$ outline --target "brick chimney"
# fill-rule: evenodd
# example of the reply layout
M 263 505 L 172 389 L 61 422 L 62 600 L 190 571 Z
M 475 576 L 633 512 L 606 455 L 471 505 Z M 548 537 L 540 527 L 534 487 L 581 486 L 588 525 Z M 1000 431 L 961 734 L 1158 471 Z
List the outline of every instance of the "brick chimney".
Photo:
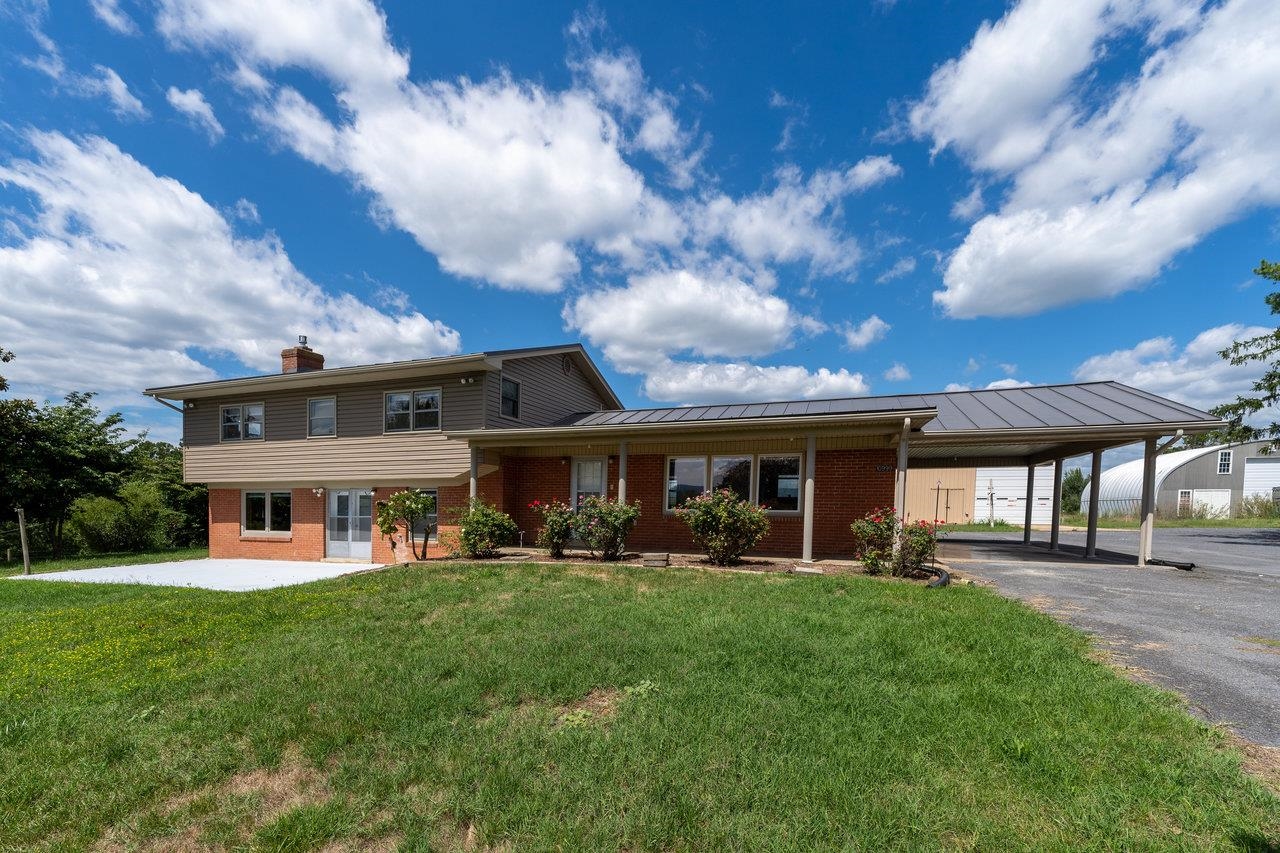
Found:
M 322 370 L 324 365 L 324 356 L 312 350 L 307 344 L 307 339 L 306 335 L 300 335 L 296 346 L 281 350 L 282 372 L 286 374 Z

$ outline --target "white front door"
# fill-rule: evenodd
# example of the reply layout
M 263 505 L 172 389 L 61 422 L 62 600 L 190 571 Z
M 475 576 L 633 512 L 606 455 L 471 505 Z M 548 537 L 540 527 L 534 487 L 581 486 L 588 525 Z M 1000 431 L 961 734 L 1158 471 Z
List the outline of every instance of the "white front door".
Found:
M 372 491 L 365 489 L 338 489 L 329 491 L 326 531 L 326 556 L 332 558 L 371 560 L 372 536 Z

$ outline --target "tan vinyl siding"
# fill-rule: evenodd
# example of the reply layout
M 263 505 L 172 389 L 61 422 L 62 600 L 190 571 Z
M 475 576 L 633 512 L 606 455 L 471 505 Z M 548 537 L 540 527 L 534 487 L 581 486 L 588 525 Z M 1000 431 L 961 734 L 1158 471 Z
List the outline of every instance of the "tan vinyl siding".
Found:
M 184 474 L 188 481 L 212 483 L 287 483 L 296 485 L 346 483 L 414 485 L 426 481 L 453 481 L 468 475 L 470 462 L 468 445 L 462 441 L 450 440 L 437 431 L 332 439 L 301 439 L 235 443 L 189 447 L 184 450 Z
M 601 410 L 605 405 L 572 356 L 554 355 L 508 359 L 503 362 L 501 375 L 520 383 L 519 419 L 504 417 L 501 413 L 501 383 L 499 374 L 489 374 L 486 379 L 488 428 L 544 426 L 552 424 L 571 414 Z M 566 375 L 562 367 L 564 358 L 568 358 L 571 365 L 570 373 Z
M 937 518 L 953 523 L 971 522 L 970 514 L 973 510 L 976 469 L 972 467 L 962 468 L 908 468 L 906 513 L 909 520 L 931 520 Z M 938 488 L 948 490 L 939 494 Z
M 264 402 L 264 442 L 307 440 L 307 400 L 322 397 L 337 397 L 337 434 L 339 438 L 382 436 L 384 431 L 384 393 L 391 391 L 408 391 L 440 388 L 442 393 L 443 428 L 451 430 L 478 428 L 482 426 L 483 410 L 483 386 L 480 378 L 471 384 L 460 384 L 458 376 L 375 383 L 356 386 L 257 395 L 254 399 L 195 400 L 196 408 L 184 413 L 184 446 L 195 447 L 219 444 L 219 412 L 221 406 L 252 402 Z M 316 438 L 310 442 L 335 440 Z

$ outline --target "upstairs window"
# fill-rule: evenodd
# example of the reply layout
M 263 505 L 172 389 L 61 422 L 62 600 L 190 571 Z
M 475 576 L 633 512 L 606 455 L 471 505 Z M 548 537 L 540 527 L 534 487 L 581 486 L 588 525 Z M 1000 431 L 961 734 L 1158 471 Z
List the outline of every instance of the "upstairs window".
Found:
M 1227 475 L 1231 473 L 1233 452 L 1230 450 L 1220 450 L 1218 456 L 1218 474 L 1223 475 Z
M 264 426 L 264 405 L 260 403 L 221 407 L 220 422 L 220 437 L 222 441 L 259 440 L 263 438 Z
M 514 419 L 519 418 L 520 384 L 513 380 L 502 377 L 501 382 L 501 415 Z
M 414 392 L 413 429 L 418 430 L 439 430 L 441 425 L 440 391 L 436 390 Z
M 441 391 L 436 389 L 418 391 L 390 392 L 384 395 L 384 432 L 440 430 L 441 426 Z
M 322 398 L 308 400 L 308 437 L 329 437 L 336 436 L 336 397 Z

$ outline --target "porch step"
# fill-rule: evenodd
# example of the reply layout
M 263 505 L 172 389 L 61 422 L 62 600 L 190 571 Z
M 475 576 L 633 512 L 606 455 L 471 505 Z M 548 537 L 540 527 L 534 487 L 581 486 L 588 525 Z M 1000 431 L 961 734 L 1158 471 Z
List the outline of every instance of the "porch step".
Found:
M 642 565 L 646 567 L 665 567 L 669 565 L 669 553 L 641 553 Z

